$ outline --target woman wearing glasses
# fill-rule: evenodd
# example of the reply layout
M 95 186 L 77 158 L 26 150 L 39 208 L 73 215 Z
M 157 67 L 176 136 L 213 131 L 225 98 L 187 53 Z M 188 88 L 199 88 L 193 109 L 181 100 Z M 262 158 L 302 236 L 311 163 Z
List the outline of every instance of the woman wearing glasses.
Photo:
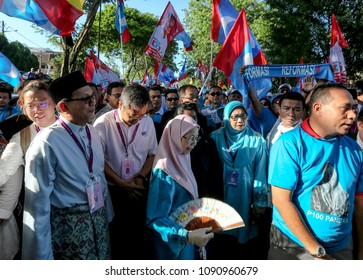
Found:
M 147 224 L 153 231 L 153 257 L 156 259 L 195 259 L 195 245 L 199 247 L 204 247 L 213 236 L 213 233 L 207 233 L 213 228 L 204 228 L 192 231 L 189 231 L 178 225 L 168 218 L 173 211 L 183 204 L 193 199 L 198 198 L 198 189 L 196 181 L 191 168 L 190 157 L 190 152 L 196 145 L 199 139 L 199 127 L 193 118 L 185 115 L 178 115 L 167 124 L 160 141 L 158 150 L 154 160 L 149 192 L 147 208 Z
M 258 233 L 255 219 L 256 214 L 264 213 L 264 208 L 269 205 L 269 192 L 267 184 L 267 163 L 266 142 L 260 135 L 247 126 L 247 113 L 241 102 L 237 101 L 232 101 L 225 106 L 223 117 L 223 126 L 219 129 L 211 134 L 211 138 L 215 141 L 219 156 L 222 162 L 223 166 L 224 201 L 228 204 L 235 208 L 245 222 L 245 227 L 229 231 L 225 234 L 217 234 L 215 239 L 211 243 L 209 247 L 209 259 L 260 259 L 262 253 L 259 247 L 261 245 L 256 238 Z
M 12 259 L 18 251 L 19 245 L 19 238 L 18 227 L 13 212 L 18 202 L 20 192 L 22 188 L 23 176 L 24 155 L 30 143 L 35 136 L 41 129 L 50 125 L 56 121 L 55 110 L 55 105 L 48 94 L 48 85 L 40 80 L 35 80 L 28 83 L 24 88 L 19 97 L 19 106 L 23 108 L 24 113 L 33 123 L 13 136 L 3 153 L 0 162 L 0 255 L 0 259 Z M 19 214 L 18 220 L 22 220 L 22 213 Z M 22 197 L 19 202 L 22 204 Z M 7 237 L 3 236 L 6 232 Z

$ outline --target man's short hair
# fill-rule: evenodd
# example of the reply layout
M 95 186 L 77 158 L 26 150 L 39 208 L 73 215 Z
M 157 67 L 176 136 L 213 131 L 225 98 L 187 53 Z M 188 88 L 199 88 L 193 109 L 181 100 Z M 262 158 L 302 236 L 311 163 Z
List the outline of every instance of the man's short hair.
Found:
M 147 105 L 150 100 L 149 94 L 147 89 L 143 86 L 139 84 L 135 83 L 125 87 L 123 90 L 120 100 L 122 104 L 125 108 L 129 108 L 131 107 L 135 109 L 140 109 L 146 105 Z
M 362 94 L 363 92 L 363 80 L 358 80 L 360 81 L 355 82 L 355 87 L 360 94 Z
M 153 86 L 149 88 L 149 92 L 151 90 L 155 91 L 159 91 L 161 95 L 162 91 L 162 90 L 161 86 L 157 85 L 153 85 Z
M 24 101 L 24 93 L 31 91 L 35 92 L 41 90 L 43 90 L 47 92 L 48 93 L 49 86 L 48 85 L 48 84 L 40 80 L 32 80 L 26 84 L 23 88 L 22 90 L 22 94 L 18 96 L 21 101 Z
M 319 101 L 320 102 L 324 104 L 327 104 L 332 98 L 330 93 L 330 89 L 342 89 L 348 91 L 346 87 L 340 84 L 322 84 L 315 87 L 312 92 L 309 104 L 309 111 L 311 112 L 313 104 Z
M 11 93 L 10 89 L 2 85 L 0 85 L 0 92 L 3 92 L 8 93 L 9 99 L 10 101 L 11 97 Z
M 121 87 L 123 88 L 125 87 L 125 83 L 121 82 L 111 82 L 107 87 L 107 94 L 110 95 L 112 91 L 113 88 Z
M 358 114 L 357 121 L 363 122 L 363 110 L 361 109 Z
M 294 100 L 301 101 L 302 105 L 302 108 L 305 109 L 305 99 L 299 92 L 295 92 L 291 91 L 286 93 L 281 96 L 279 104 L 281 108 L 282 101 L 286 99 L 287 100 Z
M 185 84 L 187 85 L 184 85 L 179 88 L 179 92 L 180 96 L 184 96 L 187 89 L 192 88 L 190 89 L 194 89 L 198 92 L 199 92 L 198 88 L 196 86 L 189 84 Z
M 174 93 L 172 94 L 176 94 L 179 98 L 179 95 L 177 89 L 165 89 L 163 95 L 164 93 L 165 99 L 166 99 L 168 95 Z
M 209 92 L 212 90 L 210 89 L 217 88 L 221 91 L 222 94 L 223 92 L 223 91 L 221 87 L 217 85 L 213 85 L 209 88 Z

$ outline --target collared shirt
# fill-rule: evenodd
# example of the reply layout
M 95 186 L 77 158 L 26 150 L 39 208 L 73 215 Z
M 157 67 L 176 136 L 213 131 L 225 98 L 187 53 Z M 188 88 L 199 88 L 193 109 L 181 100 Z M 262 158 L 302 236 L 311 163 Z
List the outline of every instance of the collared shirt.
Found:
M 96 121 L 94 125 L 100 136 L 106 162 L 120 178 L 122 174 L 121 163 L 126 158 L 134 160 L 134 170 L 136 174 L 141 170 L 148 156 L 155 155 L 157 148 L 157 144 L 155 128 L 152 120 L 148 115 L 143 118 L 136 124 L 129 126 L 120 118 L 120 109 L 117 109 L 117 114 L 115 114 L 115 110 L 109 112 L 99 117 Z M 119 132 L 117 126 L 116 122 L 119 124 L 125 139 L 127 150 L 127 152 L 124 146 Z M 138 129 L 132 143 L 131 141 L 136 128 Z
M 51 224 L 50 219 L 52 206 L 59 208 L 66 208 L 75 206 L 88 204 L 87 186 L 92 177 L 99 179 L 105 198 L 105 206 L 107 210 L 108 220 L 112 219 L 112 210 L 109 208 L 110 204 L 106 180 L 104 174 L 104 157 L 99 137 L 93 126 L 88 125 L 91 134 L 93 155 L 92 174 L 90 173 L 88 163 L 83 152 L 58 120 L 52 125 L 43 129 L 36 135 L 29 148 L 26 154 L 25 179 L 25 193 L 24 216 L 23 255 L 24 259 L 53 259 L 51 232 Z M 81 141 L 80 129 L 81 127 L 73 124 L 60 117 L 70 128 L 77 138 Z
M 217 109 L 222 108 L 224 107 L 222 103 L 216 108 L 215 109 L 213 105 L 210 105 L 201 110 L 201 113 L 206 117 L 208 122 L 208 126 L 211 126 L 216 125 L 221 123 L 222 121 L 219 117 L 217 113 Z
M 162 118 L 163 113 L 164 115 L 164 109 L 162 105 L 159 110 L 156 112 L 155 113 L 153 117 L 153 121 L 157 123 L 160 123 Z
M 348 246 L 351 241 L 352 221 L 355 196 L 363 194 L 363 153 L 355 141 L 347 136 L 339 136 L 328 139 L 321 138 L 309 125 L 309 121 L 307 118 L 300 126 L 287 133 L 283 134 L 271 148 L 269 166 L 269 184 L 291 191 L 291 200 L 296 206 L 304 223 L 309 225 L 309 229 L 320 244 L 330 253 L 337 252 Z M 276 208 L 273 209 L 273 222 L 275 226 L 293 241 L 303 247 L 299 239 L 290 230 Z
M 363 142 L 361 138 L 360 139 L 359 131 L 357 135 L 356 141 L 362 150 L 363 150 Z

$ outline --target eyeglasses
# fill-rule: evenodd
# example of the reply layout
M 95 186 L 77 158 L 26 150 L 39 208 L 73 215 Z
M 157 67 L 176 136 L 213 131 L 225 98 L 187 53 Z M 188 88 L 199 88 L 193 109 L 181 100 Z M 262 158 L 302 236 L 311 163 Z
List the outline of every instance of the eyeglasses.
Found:
M 176 97 L 177 98 L 167 98 L 166 100 L 170 102 L 174 101 L 178 101 L 180 99 Z
M 213 97 L 217 95 L 218 96 L 222 95 L 221 94 L 221 92 L 213 92 L 208 94 L 211 95 Z
M 239 119 L 245 120 L 247 118 L 247 114 L 237 114 L 233 116 L 231 114 L 230 119 L 232 119 L 233 121 L 237 121 Z
M 29 104 L 25 106 L 26 109 L 30 111 L 35 111 L 37 107 L 38 108 L 43 110 L 47 108 L 48 108 L 49 104 L 49 102 L 47 101 L 42 101 L 44 102 L 40 102 L 36 104 Z
M 83 98 L 68 99 L 64 100 L 67 102 L 76 101 L 82 101 L 86 104 L 91 105 L 95 100 L 95 96 L 94 94 Z
M 181 138 L 184 138 L 188 140 L 188 142 L 197 142 L 202 138 L 199 136 L 190 136 L 188 137 L 184 136 Z
M 161 95 L 158 95 L 154 96 L 150 96 L 151 99 L 156 99 L 156 98 L 160 99 L 161 97 Z

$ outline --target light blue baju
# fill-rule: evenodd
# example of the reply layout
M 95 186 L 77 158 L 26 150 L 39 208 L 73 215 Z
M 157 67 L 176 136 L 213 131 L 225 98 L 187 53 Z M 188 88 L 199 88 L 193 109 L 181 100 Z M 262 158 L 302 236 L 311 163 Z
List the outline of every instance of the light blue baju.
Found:
M 90 172 L 84 155 L 80 149 L 62 125 L 58 121 L 39 132 L 32 142 L 26 155 L 25 180 L 25 198 L 23 240 L 23 259 L 54 259 L 52 244 L 53 233 L 51 229 L 52 225 L 51 212 L 52 207 L 63 210 L 84 205 L 88 208 L 87 185 L 92 177 L 97 178 L 101 186 L 104 197 L 107 214 L 104 218 L 112 219 L 112 207 L 108 193 L 106 180 L 104 174 L 104 157 L 100 140 L 98 135 L 94 128 L 88 125 L 92 140 L 91 145 L 93 152 L 92 173 Z M 63 119 L 67 124 L 78 139 L 80 143 L 83 143 L 80 131 L 84 132 L 84 127 L 78 126 Z M 85 235 L 93 232 L 93 228 L 85 228 L 83 233 L 79 232 L 73 234 Z M 108 228 L 106 227 L 104 231 L 108 236 Z
M 233 129 L 230 124 L 229 118 L 233 110 L 239 107 L 243 108 L 243 103 L 236 101 L 232 101 L 225 106 L 223 120 L 224 126 L 211 134 L 211 138 L 215 141 L 223 166 L 224 194 L 224 201 L 233 207 L 240 214 L 246 225 L 242 228 L 228 231 L 225 233 L 235 236 L 242 245 L 257 235 L 257 228 L 255 224 L 251 223 L 251 206 L 264 207 L 269 206 L 269 202 L 270 192 L 267 183 L 267 160 L 266 143 L 262 136 L 247 126 L 241 131 Z

